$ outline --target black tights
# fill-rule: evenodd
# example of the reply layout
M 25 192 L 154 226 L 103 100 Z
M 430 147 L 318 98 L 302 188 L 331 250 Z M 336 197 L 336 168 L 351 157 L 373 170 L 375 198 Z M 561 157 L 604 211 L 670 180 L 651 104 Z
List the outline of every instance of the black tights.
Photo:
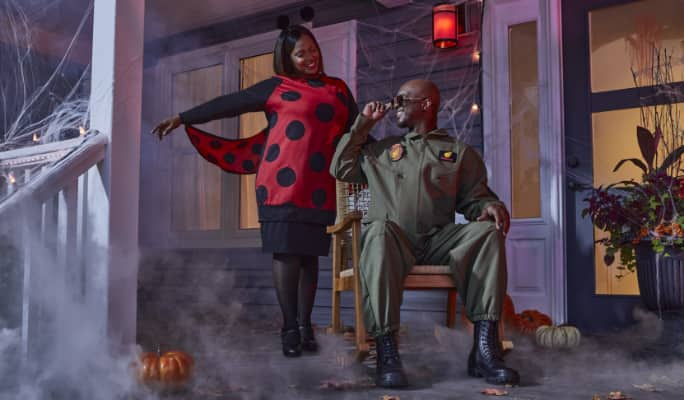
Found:
M 283 330 L 297 329 L 299 325 L 306 326 L 311 326 L 311 315 L 314 303 L 318 279 L 318 256 L 313 256 L 278 253 L 273 253 L 273 274 L 274 284 L 283 317 Z

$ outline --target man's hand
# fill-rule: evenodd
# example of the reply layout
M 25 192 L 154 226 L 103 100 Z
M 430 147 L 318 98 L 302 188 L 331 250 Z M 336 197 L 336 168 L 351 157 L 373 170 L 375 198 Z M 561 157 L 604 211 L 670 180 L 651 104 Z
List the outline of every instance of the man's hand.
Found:
M 151 132 L 152 134 L 157 135 L 160 141 L 173 130 L 180 126 L 181 122 L 180 116 L 177 115 L 167 119 L 158 124 Z
M 483 209 L 481 215 L 477 219 L 477 221 L 491 220 L 493 219 L 496 225 L 496 228 L 502 232 L 505 237 L 508 232 L 510 227 L 510 217 L 508 212 L 506 208 L 500 204 L 495 203 L 489 205 Z
M 384 117 L 388 110 L 385 106 L 385 104 L 379 101 L 375 101 L 366 104 L 361 114 L 368 119 L 374 122 L 378 121 Z

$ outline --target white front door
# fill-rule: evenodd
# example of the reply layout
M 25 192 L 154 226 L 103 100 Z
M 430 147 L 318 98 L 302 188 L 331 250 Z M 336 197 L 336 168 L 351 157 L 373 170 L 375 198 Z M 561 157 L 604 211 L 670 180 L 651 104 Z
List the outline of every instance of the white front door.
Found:
M 513 299 L 517 312 L 526 309 L 536 309 L 550 315 L 555 323 L 566 322 L 564 246 L 563 241 L 563 174 L 560 48 L 560 0 L 491 0 L 486 3 L 483 46 L 483 116 L 485 161 L 489 169 L 491 187 L 508 206 L 512 219 L 511 229 L 507 239 L 508 281 L 508 292 Z

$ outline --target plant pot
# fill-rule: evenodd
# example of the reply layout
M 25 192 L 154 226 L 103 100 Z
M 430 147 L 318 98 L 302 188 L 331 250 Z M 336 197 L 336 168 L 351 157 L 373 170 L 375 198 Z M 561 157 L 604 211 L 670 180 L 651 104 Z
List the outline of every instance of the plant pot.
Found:
M 668 247 L 663 254 L 656 254 L 649 244 L 642 244 L 636 247 L 637 277 L 641 298 L 648 309 L 654 311 L 672 311 L 684 309 L 684 251 Z M 664 256 L 665 252 L 670 256 Z

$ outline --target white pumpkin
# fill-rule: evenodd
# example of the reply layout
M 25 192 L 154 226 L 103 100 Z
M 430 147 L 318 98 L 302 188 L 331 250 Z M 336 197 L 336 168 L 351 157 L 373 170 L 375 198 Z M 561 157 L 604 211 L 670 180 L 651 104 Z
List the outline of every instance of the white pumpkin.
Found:
M 535 335 L 536 342 L 539 346 L 549 348 L 571 348 L 576 347 L 580 344 L 581 338 L 581 332 L 575 327 L 566 325 L 562 326 L 556 326 L 542 325 L 536 330 Z

